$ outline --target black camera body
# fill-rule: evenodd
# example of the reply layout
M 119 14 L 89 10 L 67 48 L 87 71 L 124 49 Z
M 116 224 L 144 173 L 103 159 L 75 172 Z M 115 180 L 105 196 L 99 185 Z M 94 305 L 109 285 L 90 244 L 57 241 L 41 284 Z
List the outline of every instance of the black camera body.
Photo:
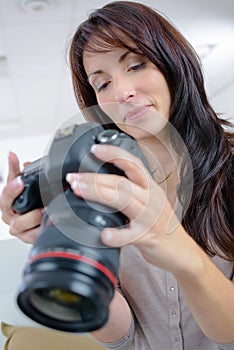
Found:
M 34 321 L 55 329 L 72 332 L 86 332 L 101 328 L 106 322 L 108 318 L 108 307 L 113 297 L 117 282 L 119 263 L 119 250 L 115 248 L 108 248 L 101 242 L 100 235 L 103 228 L 108 227 L 125 227 L 129 222 L 128 218 L 115 208 L 84 200 L 74 194 L 66 180 L 66 174 L 72 172 L 89 172 L 125 175 L 121 170 L 110 163 L 104 163 L 95 157 L 90 151 L 93 144 L 98 143 L 112 144 L 123 148 L 140 158 L 148 169 L 148 165 L 135 140 L 128 135 L 115 129 L 107 129 L 95 122 L 76 124 L 61 128 L 57 131 L 51 144 L 47 155 L 33 162 L 25 168 L 21 175 L 25 185 L 23 192 L 16 199 L 13 205 L 14 210 L 21 215 L 36 208 L 45 207 L 45 211 L 40 228 L 39 236 L 31 250 L 24 272 L 23 281 L 17 296 L 17 303 L 21 310 Z
M 60 129 L 56 133 L 49 151 L 48 155 L 29 164 L 23 171 L 21 175 L 25 188 L 23 192 L 14 202 L 13 207 L 17 213 L 22 214 L 34 209 L 46 206 L 58 193 L 63 192 L 67 185 L 65 178 L 68 172 L 89 172 L 112 173 L 124 175 L 122 171 L 113 165 L 108 163 L 104 164 L 89 152 L 92 145 L 96 143 L 107 143 L 118 146 L 127 150 L 142 159 L 142 153 L 131 137 L 126 134 L 113 129 L 105 130 L 100 124 L 93 122 L 81 124 L 76 124 Z M 147 162 L 143 160 L 147 167 Z

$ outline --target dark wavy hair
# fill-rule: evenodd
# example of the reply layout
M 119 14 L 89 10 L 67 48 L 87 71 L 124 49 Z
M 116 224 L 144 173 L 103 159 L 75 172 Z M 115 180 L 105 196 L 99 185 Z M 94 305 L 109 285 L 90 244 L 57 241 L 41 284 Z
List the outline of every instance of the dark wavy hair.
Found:
M 107 4 L 103 7 L 92 12 L 87 20 L 79 26 L 72 39 L 70 47 L 70 62 L 74 89 L 79 107 L 83 110 L 91 106 L 97 105 L 95 92 L 88 82 L 86 73 L 83 64 L 83 54 L 84 50 L 92 52 L 105 52 L 110 51 L 115 47 L 124 47 L 130 50 L 135 50 L 128 42 L 132 42 L 152 62 L 158 67 L 163 74 L 169 86 L 172 102 L 170 113 L 170 122 L 182 138 L 187 148 L 192 161 L 193 183 L 193 191 L 191 200 L 182 221 L 184 228 L 204 250 L 210 256 L 218 255 L 228 260 L 234 260 L 234 242 L 233 235 L 234 231 L 233 174 L 234 165 L 233 144 L 233 134 L 224 131 L 229 123 L 218 117 L 209 103 L 206 95 L 200 61 L 195 51 L 187 41 L 165 17 L 154 10 L 142 4 L 128 1 L 118 1 Z M 87 120 L 93 120 L 103 123 L 109 123 L 110 119 L 100 110 L 96 110 L 94 115 L 86 115 Z M 191 178 L 181 173 L 180 198 L 185 197 Z M 186 158 L 182 169 L 186 169 Z

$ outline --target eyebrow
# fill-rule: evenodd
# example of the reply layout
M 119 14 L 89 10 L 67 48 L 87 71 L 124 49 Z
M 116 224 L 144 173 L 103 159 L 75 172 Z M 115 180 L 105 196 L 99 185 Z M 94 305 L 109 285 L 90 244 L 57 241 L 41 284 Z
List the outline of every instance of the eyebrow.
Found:
M 118 61 L 119 63 L 123 62 L 126 58 L 128 54 L 132 53 L 132 51 L 128 51 L 130 50 L 127 51 L 121 55 Z M 87 78 L 89 80 L 92 75 L 95 75 L 103 73 L 103 71 L 99 69 L 89 74 Z

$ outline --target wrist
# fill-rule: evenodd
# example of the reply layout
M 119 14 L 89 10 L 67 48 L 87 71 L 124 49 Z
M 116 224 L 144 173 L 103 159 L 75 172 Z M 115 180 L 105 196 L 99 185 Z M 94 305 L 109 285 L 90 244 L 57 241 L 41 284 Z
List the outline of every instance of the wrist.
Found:
M 182 248 L 178 252 L 178 259 L 177 263 L 173 266 L 171 272 L 176 276 L 177 280 L 185 278 L 194 280 L 200 276 L 204 275 L 206 269 L 207 261 L 210 261 L 208 257 L 201 247 L 196 243 L 192 237 L 190 237 L 183 229 L 183 235 L 184 235 L 182 243 Z

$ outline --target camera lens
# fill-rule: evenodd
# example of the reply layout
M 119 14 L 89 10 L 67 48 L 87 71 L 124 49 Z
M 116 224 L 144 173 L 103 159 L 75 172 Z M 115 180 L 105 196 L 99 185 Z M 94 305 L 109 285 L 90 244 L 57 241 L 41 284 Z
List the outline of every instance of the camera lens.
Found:
M 17 302 L 20 309 L 28 316 L 35 321 L 48 327 L 68 332 L 88 332 L 102 327 L 106 322 L 108 318 L 108 306 L 113 296 L 116 283 L 116 267 L 113 267 L 109 257 L 112 257 L 116 262 L 118 252 L 112 249 L 95 249 L 79 245 L 62 235 L 52 223 L 37 240 L 38 248 L 29 259 L 24 274 L 24 279 L 17 297 Z M 64 248 L 58 248 L 61 243 L 62 239 Z M 48 245 L 52 247 L 52 250 L 48 250 Z M 74 246 L 68 248 L 68 244 Z
M 94 330 L 99 328 L 106 323 L 108 316 L 108 305 L 113 296 L 114 287 L 112 283 L 105 274 L 105 269 L 103 265 L 104 272 L 101 271 L 102 264 L 83 256 L 67 253 L 67 259 L 65 252 L 47 252 L 43 258 L 43 254 L 38 254 L 35 261 L 31 261 L 28 265 L 25 274 L 24 282 L 18 295 L 17 302 L 21 310 L 28 316 L 35 321 L 49 327 L 63 331 L 74 332 L 85 332 Z
M 30 301 L 33 307 L 34 307 L 45 315 L 61 321 L 71 322 L 75 322 L 91 320 L 94 316 L 95 312 L 95 307 L 91 301 L 87 298 L 75 293 L 71 292 L 71 291 L 58 288 L 52 288 L 50 289 L 40 289 L 33 291 L 30 296 Z

